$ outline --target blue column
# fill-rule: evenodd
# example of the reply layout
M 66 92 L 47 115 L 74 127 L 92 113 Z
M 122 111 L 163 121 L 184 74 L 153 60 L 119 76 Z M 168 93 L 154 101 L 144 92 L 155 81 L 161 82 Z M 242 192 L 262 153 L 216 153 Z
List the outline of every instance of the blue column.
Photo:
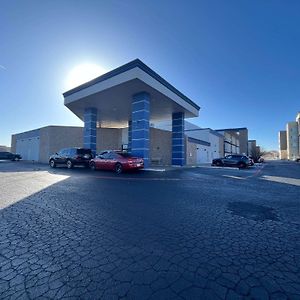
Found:
M 97 109 L 95 108 L 86 108 L 84 112 L 84 148 L 88 148 L 92 150 L 93 154 L 97 153 L 96 152 L 96 140 L 97 130 L 96 126 L 97 118 Z
M 130 121 L 132 120 L 128 121 L 128 152 L 131 153 L 132 145 L 132 121 Z
M 147 167 L 149 166 L 149 129 L 150 107 L 150 95 L 144 91 L 133 96 L 132 107 L 132 136 L 131 151 L 132 155 L 142 157 L 144 160 L 144 166 Z
M 185 149 L 184 130 L 184 113 L 180 112 L 176 113 L 173 113 L 172 116 L 172 165 L 177 165 L 181 166 L 185 165 L 186 157 Z

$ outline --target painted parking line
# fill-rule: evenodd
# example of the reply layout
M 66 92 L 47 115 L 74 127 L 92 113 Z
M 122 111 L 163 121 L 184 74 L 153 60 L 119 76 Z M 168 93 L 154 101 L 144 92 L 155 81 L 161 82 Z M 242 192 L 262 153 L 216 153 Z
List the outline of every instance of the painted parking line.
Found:
M 299 186 L 300 188 L 300 179 L 294 178 L 283 177 L 275 176 L 269 176 L 265 175 L 261 177 L 261 179 L 278 183 L 282 183 L 290 185 Z
M 261 173 L 264 167 L 264 165 L 260 165 L 262 166 L 258 166 L 254 173 L 250 175 L 244 177 L 231 175 L 221 175 L 224 177 L 230 178 L 242 180 L 240 179 L 247 179 L 259 176 Z
M 224 177 L 236 179 L 243 180 L 247 179 L 245 178 L 247 177 L 242 177 L 230 175 L 221 175 Z
M 257 177 L 261 173 L 265 166 L 266 165 L 262 165 L 258 166 L 258 167 L 254 174 L 251 175 L 246 177 L 246 178 Z

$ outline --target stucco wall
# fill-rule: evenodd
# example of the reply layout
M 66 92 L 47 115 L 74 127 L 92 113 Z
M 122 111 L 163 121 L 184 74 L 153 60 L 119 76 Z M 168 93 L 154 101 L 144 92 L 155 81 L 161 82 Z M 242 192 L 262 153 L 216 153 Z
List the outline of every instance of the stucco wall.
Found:
M 50 155 L 55 153 L 64 148 L 75 147 L 83 147 L 83 127 L 56 126 L 49 126 L 41 128 L 40 135 L 40 153 L 39 162 L 47 163 Z
M 193 143 L 187 141 L 186 148 L 186 164 L 189 165 L 195 165 L 197 162 L 197 144 Z
M 158 129 L 154 128 L 150 128 L 150 151 L 149 155 L 150 159 L 150 164 L 153 165 L 159 165 L 157 164 L 166 165 L 171 165 L 172 151 L 172 132 Z
M 12 135 L 11 138 L 11 151 L 12 153 L 16 153 L 16 135 Z
M 98 128 L 97 131 L 97 152 L 101 151 L 102 150 L 122 150 L 122 129 L 106 128 Z

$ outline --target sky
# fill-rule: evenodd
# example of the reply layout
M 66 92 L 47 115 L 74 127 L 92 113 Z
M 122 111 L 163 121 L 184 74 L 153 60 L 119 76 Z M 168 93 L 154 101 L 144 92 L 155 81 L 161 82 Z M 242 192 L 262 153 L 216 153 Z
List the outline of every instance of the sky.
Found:
M 17 133 L 49 125 L 73 125 L 82 126 L 82 122 L 64 106 L 62 93 L 67 90 L 67 79 L 71 70 L 80 64 L 88 63 L 100 66 L 104 70 L 109 71 L 134 59 L 138 58 L 201 107 L 199 118 L 189 120 L 200 126 L 215 129 L 241 127 L 248 127 L 250 139 L 255 139 L 265 150 L 278 149 L 278 130 L 284 130 L 287 121 L 294 121 L 297 113 L 300 109 L 300 1 L 252 0 L 163 1 L 129 0 L 93 1 L 89 0 L 79 1 L 56 0 L 30 1 L 0 0 L 0 145 L 10 145 L 11 135 Z

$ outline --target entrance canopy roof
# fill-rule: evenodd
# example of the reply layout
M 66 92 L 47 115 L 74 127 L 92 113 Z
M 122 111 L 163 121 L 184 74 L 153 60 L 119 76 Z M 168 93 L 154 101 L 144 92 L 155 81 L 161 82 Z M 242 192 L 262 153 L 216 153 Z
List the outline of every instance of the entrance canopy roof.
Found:
M 98 109 L 98 123 L 100 127 L 126 127 L 131 117 L 131 105 L 133 95 L 142 92 L 147 92 L 151 95 L 150 110 L 150 122 L 170 119 L 173 112 L 184 112 L 186 118 L 194 117 L 198 116 L 200 107 L 180 92 L 141 61 L 137 59 L 122 66 L 103 75 L 64 93 L 64 104 L 83 121 L 85 108 L 94 107 Z

